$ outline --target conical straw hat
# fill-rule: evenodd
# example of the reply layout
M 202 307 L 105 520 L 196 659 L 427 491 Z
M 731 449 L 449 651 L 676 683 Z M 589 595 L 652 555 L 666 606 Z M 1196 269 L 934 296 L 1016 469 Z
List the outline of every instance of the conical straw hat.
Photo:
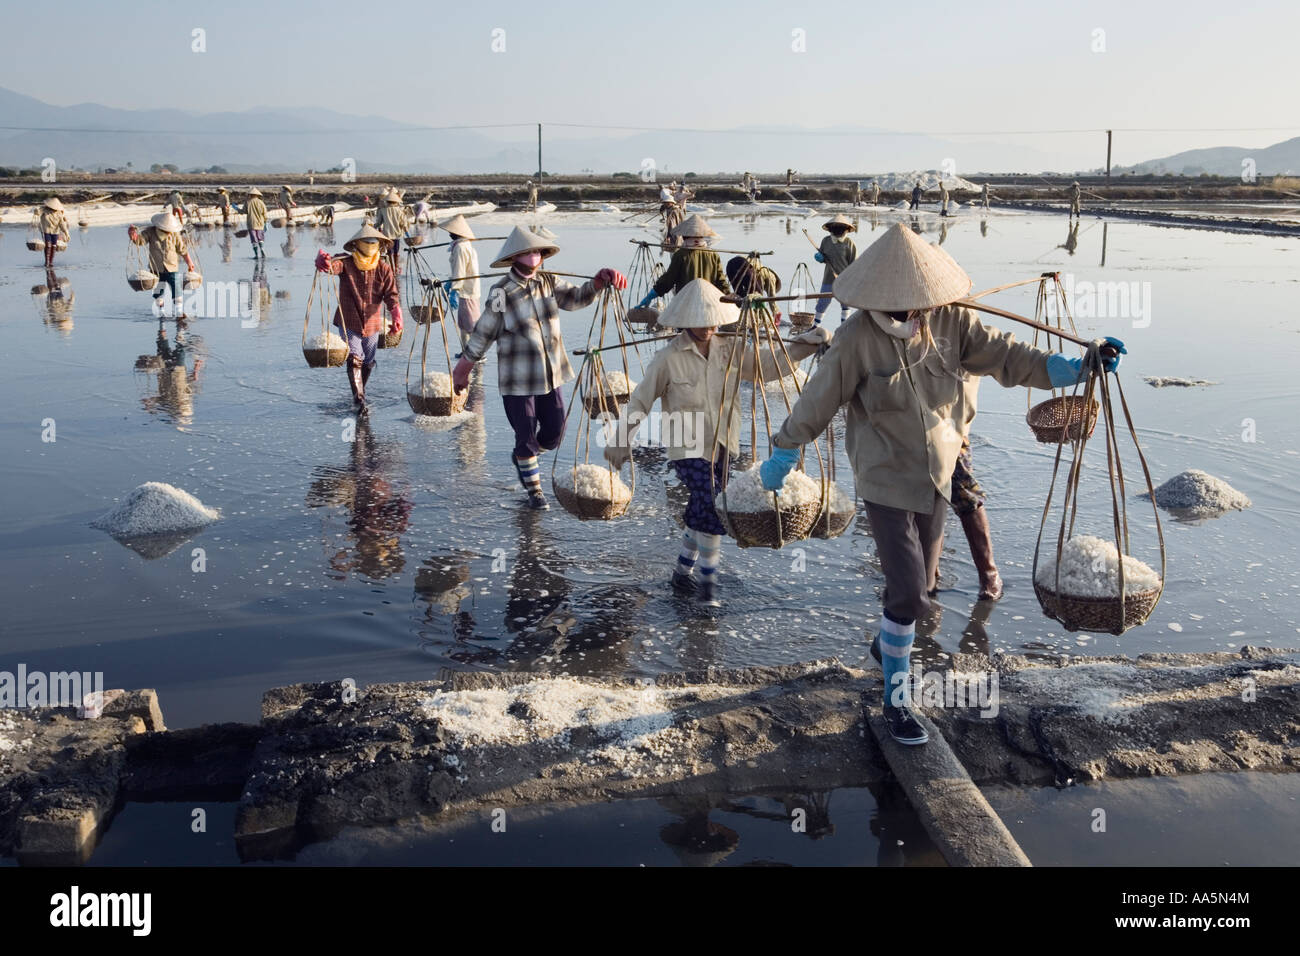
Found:
M 385 202 L 390 203 L 400 203 L 404 200 L 401 193 L 398 189 L 394 188 L 388 192 Z
M 832 225 L 843 225 L 850 231 L 857 231 L 857 226 L 843 214 L 838 214 L 822 226 L 823 229 L 828 231 Z
M 365 224 L 362 228 L 347 241 L 342 248 L 349 252 L 354 251 L 354 244 L 362 240 L 375 240 L 379 242 L 382 250 L 391 245 L 391 240 L 369 224 Z
M 438 225 L 443 230 L 454 236 L 470 239 L 476 238 L 469 224 L 463 215 L 458 215 Z
M 722 293 L 710 282 L 700 277 L 691 281 L 674 295 L 669 304 L 656 320 L 660 326 L 679 329 L 715 327 L 736 322 L 739 318 L 739 307 L 722 301 Z
M 972 280 L 946 251 L 927 242 L 901 223 L 897 223 L 861 254 L 837 277 L 832 288 L 835 298 L 851 307 L 889 312 L 927 309 L 950 303 L 966 295 L 971 290 Z
M 540 251 L 544 260 L 559 252 L 559 247 L 544 238 L 516 225 L 502 247 L 496 259 L 491 264 L 491 268 L 501 268 L 509 266 L 513 257 L 522 253 L 533 251 Z
M 718 238 L 717 234 L 699 214 L 692 214 L 672 229 L 671 234 L 676 237 L 689 238 Z
M 262 196 L 260 189 L 256 187 L 253 187 L 249 190 L 248 195 L 253 196 Z
M 160 231 L 170 233 L 177 233 L 181 232 L 181 224 L 174 214 L 170 212 L 156 214 L 151 218 L 151 222 L 154 227 Z
M 49 197 L 42 203 L 46 207 L 55 210 L 62 210 L 64 207 L 60 200 L 56 197 Z

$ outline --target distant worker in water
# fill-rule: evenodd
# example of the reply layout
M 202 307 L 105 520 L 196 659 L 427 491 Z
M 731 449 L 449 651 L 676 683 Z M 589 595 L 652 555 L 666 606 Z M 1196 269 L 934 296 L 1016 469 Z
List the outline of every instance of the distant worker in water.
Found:
M 70 232 L 63 205 L 57 197 L 49 197 L 43 202 L 39 216 L 39 227 L 44 243 L 44 260 L 46 268 L 52 268 L 59 241 L 67 242 L 70 238 Z
M 820 293 L 830 293 L 835 280 L 857 256 L 856 246 L 848 234 L 856 230 L 854 223 L 840 213 L 824 224 L 823 229 L 829 233 L 822 241 L 815 257 L 816 261 L 825 265 Z M 819 299 L 815 309 L 815 323 L 820 325 L 822 316 L 833 299 L 827 297 Z M 849 313 L 848 306 L 841 303 L 841 321 L 846 320 Z
M 170 288 L 172 306 L 177 318 L 186 318 L 181 292 L 181 282 L 179 278 L 179 265 L 182 257 L 190 271 L 197 271 L 184 238 L 180 221 L 170 211 L 152 216 L 150 226 L 141 231 L 134 225 L 128 226 L 128 236 L 132 243 L 148 247 L 150 270 L 159 276 L 158 288 L 153 295 L 156 305 L 161 309 L 161 299 L 165 289 Z
M 285 212 L 286 228 L 294 225 L 294 219 L 293 210 L 297 205 L 294 199 L 292 189 L 288 184 L 281 186 L 279 193 L 280 203 Z
M 1081 219 L 1081 188 L 1078 181 L 1073 181 L 1071 189 L 1071 196 L 1070 217 L 1079 216 Z
M 266 258 L 264 249 L 265 231 L 268 215 L 268 211 L 259 188 L 253 187 L 249 191 L 245 206 L 246 222 L 250 243 L 253 249 L 254 258 Z
M 911 199 L 910 210 L 918 210 L 923 192 L 921 183 L 918 179 L 911 192 Z

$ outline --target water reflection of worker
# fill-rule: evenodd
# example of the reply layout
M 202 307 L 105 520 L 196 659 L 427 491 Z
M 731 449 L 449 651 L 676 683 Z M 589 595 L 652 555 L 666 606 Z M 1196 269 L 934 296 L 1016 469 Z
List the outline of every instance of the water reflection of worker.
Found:
M 1075 255 L 1077 249 L 1079 230 L 1081 223 L 1081 219 L 1071 219 L 1072 223 L 1069 228 L 1066 241 L 1057 248 L 1064 248 L 1070 256 Z
M 985 219 L 980 219 L 980 231 L 981 237 L 987 237 L 988 233 L 988 221 Z
M 187 363 L 197 344 L 191 341 L 179 319 L 174 341 L 169 341 L 164 324 L 160 321 L 156 342 L 156 352 L 162 364 L 157 380 L 158 394 L 144 398 L 143 404 L 146 409 L 152 411 L 161 409 L 180 425 L 187 425 L 192 421 L 194 409 L 193 399 L 199 389 L 200 373 L 204 363 L 202 358 L 195 354 L 192 367 L 187 369 Z
M 664 825 L 660 830 L 660 839 L 670 847 L 684 866 L 699 867 L 715 866 L 736 851 L 740 841 L 739 833 L 720 823 L 709 820 L 713 799 L 704 794 L 662 797 L 657 800 L 668 811 L 681 818 L 677 821 Z
M 266 262 L 265 257 L 255 260 L 250 290 L 250 304 L 256 315 L 259 323 L 269 318 L 272 296 L 266 274 Z
M 285 258 L 292 258 L 298 247 L 295 230 L 289 229 L 286 233 L 286 237 L 285 242 L 281 244 L 282 253 Z
M 46 291 L 42 294 L 37 294 L 42 301 L 42 318 L 45 323 L 56 328 L 65 333 L 70 332 L 73 326 L 72 317 L 72 308 L 75 301 L 75 292 L 70 289 L 68 279 L 57 276 L 52 268 L 46 270 Z
M 228 263 L 232 261 L 233 255 L 233 245 L 234 231 L 233 226 L 227 225 L 223 227 L 220 243 L 220 249 L 223 263 Z
M 378 581 L 399 574 L 406 564 L 400 541 L 407 528 L 412 504 L 405 491 L 397 445 L 390 443 L 381 443 L 375 437 L 366 418 L 359 415 L 355 420 L 355 432 L 351 450 L 350 469 L 342 471 L 323 469 L 308 494 L 308 506 L 343 503 L 349 510 L 348 523 L 350 541 L 330 558 L 330 567 L 341 574 L 355 572 L 361 577 Z

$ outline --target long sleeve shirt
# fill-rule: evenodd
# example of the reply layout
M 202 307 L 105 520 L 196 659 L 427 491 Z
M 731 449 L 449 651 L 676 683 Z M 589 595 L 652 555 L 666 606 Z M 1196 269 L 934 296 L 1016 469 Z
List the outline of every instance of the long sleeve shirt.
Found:
M 396 241 L 405 233 L 409 226 L 409 218 L 405 206 L 398 203 L 387 203 L 378 210 L 377 227 L 387 238 Z
M 580 286 L 540 272 L 525 280 L 512 271 L 489 289 L 484 310 L 462 354 L 473 362 L 480 361 L 494 342 L 498 348 L 498 390 L 503 395 L 544 395 L 572 379 L 575 375 L 568 359 L 560 328 L 559 310 L 573 311 L 591 304 L 597 295 L 591 280 Z
M 251 196 L 246 203 L 246 214 L 247 228 L 251 230 L 261 230 L 265 228 L 267 220 L 267 207 L 260 196 Z
M 702 278 L 714 285 L 725 295 L 731 294 L 731 289 L 728 283 L 718 254 L 712 250 L 700 248 L 681 248 L 674 252 L 664 273 L 653 286 L 656 297 L 662 297 L 670 291 L 676 292 L 697 278 Z
M 720 436 L 732 457 L 739 453 L 743 401 L 735 399 L 741 381 L 753 381 L 755 374 L 754 347 L 748 345 L 738 376 L 732 359 L 741 339 L 713 337 L 706 357 L 688 331 L 681 332 L 657 353 L 647 368 L 643 381 L 634 390 L 621 416 L 626 426 L 614 434 L 630 436 L 658 399 L 664 416 L 659 432 L 668 450 L 669 460 L 711 457 Z M 765 347 L 761 351 L 761 380 L 770 381 L 792 374 L 794 369 L 782 354 Z M 794 342 L 785 348 L 795 364 L 815 352 L 819 346 Z M 720 431 L 723 413 L 728 418 L 725 432 Z
M 334 320 L 335 325 L 366 337 L 384 331 L 384 320 L 381 305 L 387 305 L 390 313 L 400 309 L 400 300 L 397 283 L 391 265 L 381 257 L 377 266 L 369 271 L 358 270 L 350 255 L 344 258 L 335 258 L 330 261 L 330 273 L 339 276 L 339 304 Z
M 853 468 L 859 494 L 871 503 L 926 514 L 932 512 L 935 490 L 950 501 L 952 473 L 974 410 L 965 405 L 975 397 L 963 374 L 992 377 L 1005 387 L 1023 385 L 1050 390 L 1047 360 L 1049 353 L 1015 341 L 1013 336 L 981 324 L 972 310 L 951 304 L 931 311 L 928 322 L 936 344 L 926 352 L 919 334 L 906 341 L 887 334 L 866 312 L 857 311 L 840 327 L 828 351 L 774 440 L 777 447 L 796 448 L 822 435 L 838 408 L 846 406 L 846 449 Z
M 830 284 L 856 258 L 856 247 L 852 239 L 847 236 L 839 239 L 827 234 L 820 244 L 819 249 L 825 261 L 823 279 L 823 284 Z
M 150 269 L 153 273 L 176 272 L 179 268 L 181 259 L 189 254 L 183 234 L 162 231 L 153 226 L 138 231 L 132 241 L 137 245 L 148 246 Z
M 66 239 L 70 238 L 69 229 L 65 213 L 61 210 L 52 210 L 43 207 L 39 217 L 39 228 L 44 235 L 60 235 Z
M 463 277 L 479 276 L 479 263 L 473 242 L 462 239 L 456 239 L 449 248 L 449 257 L 450 271 L 452 279 L 451 289 L 463 297 L 478 299 L 481 293 L 480 279 Z

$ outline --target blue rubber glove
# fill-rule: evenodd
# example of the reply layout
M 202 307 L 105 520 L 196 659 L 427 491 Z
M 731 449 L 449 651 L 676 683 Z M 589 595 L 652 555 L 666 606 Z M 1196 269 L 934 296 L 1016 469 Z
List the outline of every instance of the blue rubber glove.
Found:
M 453 279 L 447 279 L 449 280 L 444 280 L 441 284 L 445 293 L 450 294 L 452 290 Z
M 1106 372 L 1113 372 L 1117 371 L 1121 361 L 1122 354 L 1127 354 L 1127 351 L 1122 341 L 1114 337 L 1106 336 L 1104 342 L 1115 347 L 1121 354 L 1117 355 L 1113 358 L 1103 358 L 1103 367 Z
M 449 306 L 451 311 L 454 312 L 458 310 L 459 296 L 457 290 L 450 290 L 448 294 L 449 300 Z
M 637 305 L 641 308 L 648 307 L 656 297 L 653 289 L 646 294 L 646 296 Z
M 786 476 L 796 466 L 800 454 L 798 449 L 786 449 L 777 447 L 773 452 L 770 458 L 760 466 L 760 472 L 761 482 L 764 488 L 770 491 L 777 491 L 783 486 Z
M 1049 356 L 1047 363 L 1047 371 L 1053 388 L 1059 388 L 1077 384 L 1083 376 L 1083 361 L 1078 358 L 1070 358 L 1058 352 Z
M 819 263 L 824 263 L 825 259 L 822 253 L 816 252 L 814 256 L 815 260 Z

